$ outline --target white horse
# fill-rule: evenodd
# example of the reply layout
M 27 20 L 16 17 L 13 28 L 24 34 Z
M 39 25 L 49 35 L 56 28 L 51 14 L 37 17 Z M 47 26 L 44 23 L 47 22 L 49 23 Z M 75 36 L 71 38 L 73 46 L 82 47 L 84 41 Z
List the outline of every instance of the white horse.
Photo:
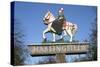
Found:
M 55 19 L 55 18 L 51 12 L 49 10 L 45 15 L 43 19 L 44 24 L 48 25 L 47 26 L 47 27 L 43 32 L 43 39 L 46 40 L 45 34 L 49 32 L 50 30 L 53 35 L 53 42 L 57 41 L 55 39 L 55 37 L 56 33 L 55 35 L 56 32 L 52 26 L 52 24 Z M 65 22 L 67 23 L 64 23 L 62 27 L 63 31 L 61 31 L 65 34 L 63 35 L 61 35 L 60 38 L 62 39 L 64 36 L 69 35 L 70 37 L 70 42 L 72 42 L 74 34 L 76 33 L 77 29 L 77 25 L 70 22 Z

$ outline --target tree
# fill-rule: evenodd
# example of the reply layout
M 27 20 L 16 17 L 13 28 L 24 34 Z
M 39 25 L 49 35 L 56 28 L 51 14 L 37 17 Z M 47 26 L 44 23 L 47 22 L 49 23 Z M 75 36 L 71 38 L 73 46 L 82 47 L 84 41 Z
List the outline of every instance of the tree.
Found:
M 91 59 L 93 60 L 97 60 L 97 17 L 93 23 L 92 22 L 92 27 L 90 37 L 90 44 L 91 48 L 90 46 L 91 54 Z
M 12 25 L 14 29 L 10 32 L 14 35 L 11 35 L 12 37 L 11 41 L 12 39 L 12 45 L 10 45 L 14 47 L 11 48 L 13 52 L 12 55 L 11 60 L 12 58 L 11 64 L 14 65 L 24 65 L 25 64 L 24 60 L 25 61 L 28 55 L 27 54 L 28 51 L 26 45 L 25 47 L 23 37 L 24 35 L 21 29 L 20 28 L 20 23 L 15 19 L 14 18 L 14 22 L 11 22 L 15 24 Z M 13 41 L 14 41 L 14 42 L 13 43 Z
M 96 18 L 92 19 L 95 21 L 92 22 L 89 36 L 90 47 L 89 50 L 90 50 L 86 55 L 86 57 L 80 58 L 80 61 L 94 61 L 95 60 L 96 62 L 97 58 L 97 8 L 93 8 L 95 7 L 91 8 L 93 9 L 95 16 L 94 17 Z
M 90 46 L 89 50 L 91 50 L 83 57 L 79 56 L 79 58 L 74 59 L 74 62 L 87 61 L 96 61 L 97 59 L 97 27 L 96 18 L 94 23 L 92 23 L 92 27 L 90 37 L 89 43 L 90 41 Z M 88 42 L 88 40 L 84 40 L 84 42 Z

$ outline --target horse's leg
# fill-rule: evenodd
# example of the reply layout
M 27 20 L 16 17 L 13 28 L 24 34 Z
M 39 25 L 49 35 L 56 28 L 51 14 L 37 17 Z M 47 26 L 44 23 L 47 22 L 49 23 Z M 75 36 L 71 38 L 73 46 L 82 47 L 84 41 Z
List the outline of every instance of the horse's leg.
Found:
M 70 40 L 68 41 L 72 42 L 73 35 L 71 30 L 69 29 L 70 30 L 66 29 L 64 33 L 66 36 L 68 34 L 70 36 Z
M 53 33 L 53 42 L 55 42 L 55 33 Z
M 72 42 L 73 38 L 72 34 L 71 36 L 70 34 L 70 42 Z
M 47 27 L 43 32 L 43 39 L 46 40 L 45 33 L 49 31 L 49 29 Z
M 70 42 L 72 42 L 73 35 L 71 30 L 68 30 L 67 33 L 69 34 L 70 38 Z
M 55 34 L 56 32 L 52 27 L 49 29 L 53 31 L 53 42 L 55 42 Z M 54 32 L 55 32 L 55 33 L 54 34 Z
M 63 37 L 66 36 L 67 36 L 67 31 L 65 30 L 62 32 L 64 33 Z
M 60 39 L 64 38 L 62 37 L 64 36 L 60 35 Z
M 65 34 L 64 35 L 60 35 L 60 39 L 63 39 L 64 36 L 67 35 L 65 30 L 64 30 L 61 32 Z

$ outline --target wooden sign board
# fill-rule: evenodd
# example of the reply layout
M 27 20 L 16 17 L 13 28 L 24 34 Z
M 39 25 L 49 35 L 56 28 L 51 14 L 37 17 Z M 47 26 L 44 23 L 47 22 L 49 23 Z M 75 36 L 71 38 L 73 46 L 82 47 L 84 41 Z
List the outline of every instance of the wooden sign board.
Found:
M 46 43 L 48 44 L 40 45 L 39 44 L 37 45 L 33 44 L 35 45 L 28 45 L 29 50 L 32 56 L 45 56 L 50 55 L 48 56 L 57 54 L 61 53 L 64 54 L 62 53 L 67 54 L 82 54 L 88 52 L 89 47 L 89 43 Z

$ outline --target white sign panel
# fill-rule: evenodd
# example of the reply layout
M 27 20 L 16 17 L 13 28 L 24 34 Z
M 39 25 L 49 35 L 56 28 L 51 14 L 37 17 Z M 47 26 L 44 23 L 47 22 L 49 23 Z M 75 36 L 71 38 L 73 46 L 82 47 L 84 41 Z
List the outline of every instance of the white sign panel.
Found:
M 47 45 L 49 44 L 45 45 L 30 45 L 28 46 L 29 48 L 30 53 L 31 51 L 31 55 L 47 55 L 61 53 L 70 54 L 74 53 L 72 54 L 80 53 L 84 53 L 88 51 L 89 45 L 86 43 L 82 44 L 84 43 L 71 44 L 65 43 L 67 44 L 57 44 Z

